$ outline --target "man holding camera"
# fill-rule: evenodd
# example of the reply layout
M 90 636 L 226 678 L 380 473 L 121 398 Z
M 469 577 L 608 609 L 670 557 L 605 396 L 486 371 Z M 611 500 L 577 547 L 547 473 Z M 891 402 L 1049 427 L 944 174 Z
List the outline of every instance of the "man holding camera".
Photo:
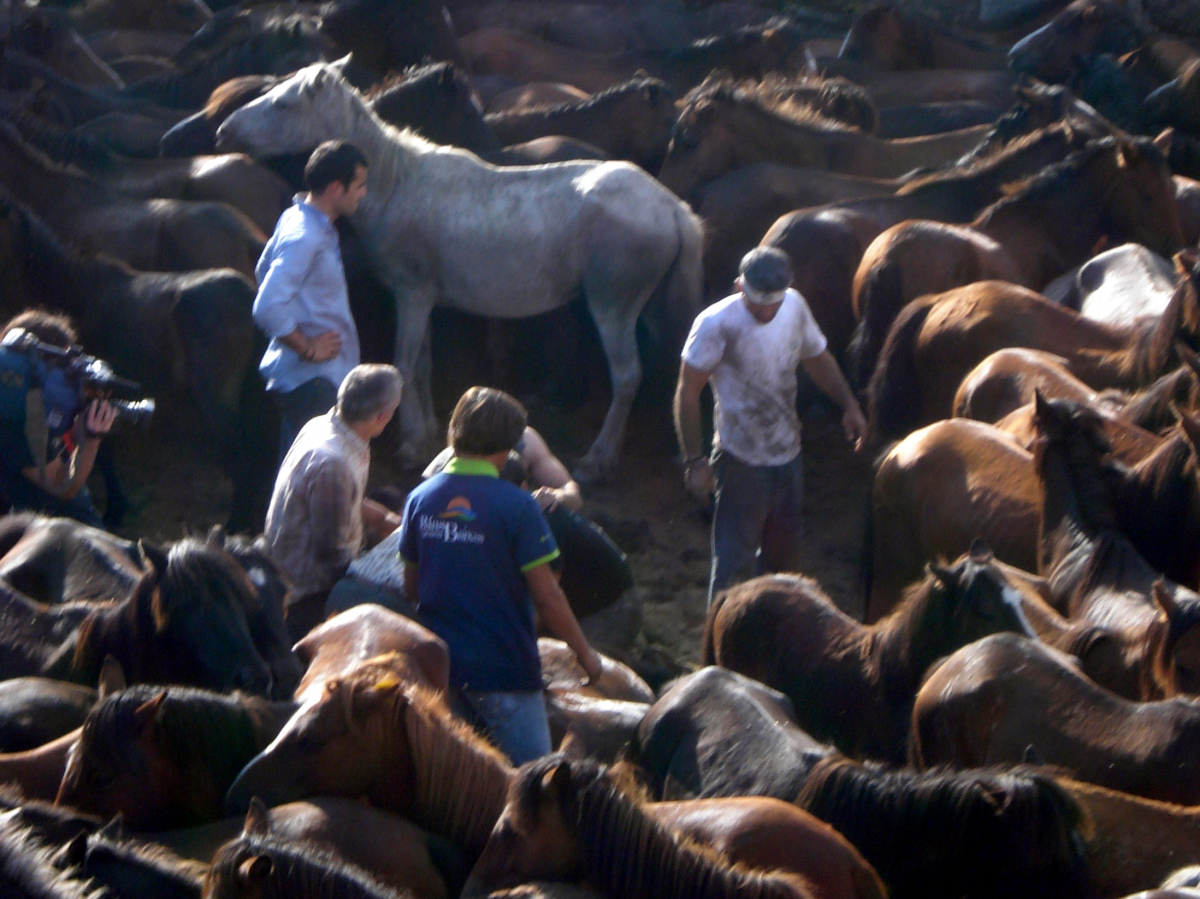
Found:
M 303 172 L 309 193 L 295 196 L 295 204 L 283 213 L 255 269 L 259 288 L 252 310 L 255 321 L 271 339 L 259 367 L 281 415 L 279 459 L 281 463 L 300 430 L 308 421 L 332 409 L 343 377 L 360 362 L 358 334 L 351 312 L 335 220 L 353 214 L 366 191 L 367 160 L 359 149 L 343 141 L 329 141 L 314 149 Z
M 48 346 L 66 350 L 76 342 L 76 333 L 67 318 L 40 311 L 26 311 L 10 321 L 0 335 L 0 484 L 14 510 L 30 510 L 71 518 L 99 528 L 103 524 L 86 488 L 103 437 L 109 433 L 118 411 L 105 400 L 94 399 L 76 414 L 78 397 L 65 383 L 33 377 L 32 350 L 22 349 L 6 339 L 20 328 Z

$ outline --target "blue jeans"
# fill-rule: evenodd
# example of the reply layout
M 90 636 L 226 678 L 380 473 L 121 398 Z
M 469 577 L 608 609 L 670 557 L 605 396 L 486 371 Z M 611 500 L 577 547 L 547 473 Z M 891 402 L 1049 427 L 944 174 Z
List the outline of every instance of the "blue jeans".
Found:
M 336 404 L 338 388 L 325 378 L 318 377 L 310 380 L 289 392 L 272 392 L 271 396 L 280 413 L 280 445 L 277 467 L 282 464 L 284 458 L 302 427 L 310 420 L 329 411 Z
M 486 726 L 492 743 L 510 758 L 515 767 L 550 753 L 552 748 L 544 697 L 541 692 L 497 692 L 467 691 L 466 696 L 474 711 Z
M 709 606 L 717 592 L 760 574 L 798 569 L 803 535 L 803 476 L 802 455 L 781 466 L 752 466 L 719 449 L 714 452 L 712 463 L 715 492 L 715 506 L 712 530 L 712 562 L 708 600 Z

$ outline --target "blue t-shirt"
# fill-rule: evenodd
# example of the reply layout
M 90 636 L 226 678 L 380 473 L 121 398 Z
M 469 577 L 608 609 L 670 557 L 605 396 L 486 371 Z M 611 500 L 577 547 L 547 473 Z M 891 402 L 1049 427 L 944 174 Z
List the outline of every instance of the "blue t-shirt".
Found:
M 468 690 L 513 692 L 542 690 L 541 672 L 534 623 L 534 610 L 524 573 L 560 555 L 544 517 L 532 496 L 515 485 L 499 479 L 495 467 L 481 460 L 455 458 L 438 474 L 417 487 L 409 496 L 403 514 L 399 554 L 405 564 L 418 565 L 418 614 L 421 621 L 445 641 L 450 649 L 450 683 Z

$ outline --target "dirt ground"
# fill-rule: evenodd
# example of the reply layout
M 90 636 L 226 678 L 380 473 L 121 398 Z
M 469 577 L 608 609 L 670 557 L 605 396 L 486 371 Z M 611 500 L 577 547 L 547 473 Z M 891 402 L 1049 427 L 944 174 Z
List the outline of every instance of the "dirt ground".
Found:
M 684 665 L 696 664 L 704 620 L 709 564 L 709 524 L 703 508 L 685 493 L 666 407 L 646 402 L 635 408 L 618 478 L 612 483 L 585 489 L 585 510 L 628 554 L 644 604 L 646 642 Z M 816 579 L 846 612 L 860 617 L 862 608 L 859 567 L 870 479 L 869 459 L 854 454 L 842 435 L 839 423 L 829 412 L 815 411 L 804 416 L 807 536 L 803 572 Z M 232 488 L 203 440 L 173 436 L 168 421 L 156 421 L 149 434 L 118 437 L 117 457 L 133 509 L 121 531 L 124 536 L 168 540 L 204 531 L 227 516 Z M 603 390 L 592 390 L 589 401 L 568 414 L 530 398 L 531 421 L 568 465 L 582 456 L 598 428 L 608 402 Z M 388 484 L 408 485 L 413 478 L 395 470 L 386 436 L 373 452 L 372 487 Z M 440 411 L 447 416 L 450 402 L 439 400 Z

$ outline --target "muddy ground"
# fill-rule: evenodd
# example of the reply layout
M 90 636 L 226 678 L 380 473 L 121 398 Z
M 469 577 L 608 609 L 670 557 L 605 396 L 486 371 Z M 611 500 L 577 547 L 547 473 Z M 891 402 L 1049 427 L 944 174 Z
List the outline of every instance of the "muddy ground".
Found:
M 650 380 L 644 394 L 658 398 L 639 402 L 632 417 L 619 475 L 613 483 L 585 489 L 585 511 L 603 526 L 628 555 L 644 602 L 646 643 L 686 665 L 696 663 L 705 610 L 709 562 L 709 527 L 704 508 L 685 493 L 666 404 L 672 385 L 665 371 Z M 121 534 L 165 540 L 203 531 L 227 517 L 232 487 L 218 465 L 213 448 L 164 416 L 146 433 L 117 437 L 117 457 L 133 507 Z M 815 408 L 804 415 L 807 537 L 803 571 L 816 579 L 843 609 L 861 616 L 860 561 L 870 473 L 869 460 L 852 452 L 833 413 Z M 598 429 L 607 405 L 607 392 L 593 357 L 586 400 L 569 411 L 542 398 L 554 388 L 520 392 L 530 408 L 531 421 L 568 465 L 582 456 Z M 434 354 L 438 405 L 444 422 L 458 393 L 471 383 L 488 381 L 477 354 L 467 354 L 468 363 L 446 359 L 444 354 Z M 371 484 L 410 486 L 413 477 L 395 469 L 388 434 L 374 448 Z M 585 338 L 580 354 L 586 360 L 595 350 Z

